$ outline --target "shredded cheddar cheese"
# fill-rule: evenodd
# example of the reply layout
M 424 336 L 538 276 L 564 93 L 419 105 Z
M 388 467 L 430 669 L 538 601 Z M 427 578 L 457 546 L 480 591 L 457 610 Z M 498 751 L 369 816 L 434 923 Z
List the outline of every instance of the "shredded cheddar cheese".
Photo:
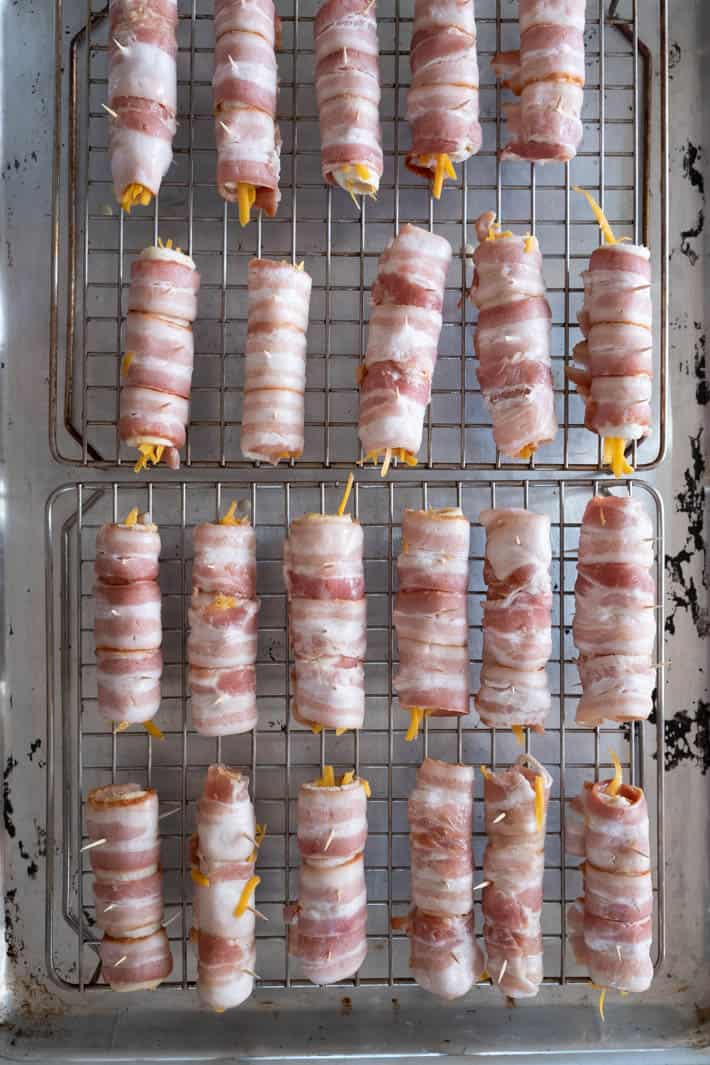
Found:
M 510 238 L 514 236 L 513 232 L 509 230 L 503 231 L 500 223 L 494 221 L 489 227 L 487 241 L 494 241 L 498 239 Z
M 545 794 L 544 781 L 542 775 L 537 775 L 535 779 L 535 817 L 537 830 L 541 832 L 544 826 L 545 806 Z
M 360 778 L 360 782 L 366 795 L 366 798 L 371 798 L 371 787 L 368 781 L 364 778 Z
M 237 186 L 240 225 L 243 227 L 249 223 L 251 209 L 255 202 L 256 190 L 254 184 L 243 182 L 239 182 Z
M 523 726 L 519 725 L 511 725 L 511 730 L 517 741 L 520 746 L 525 746 L 525 734 Z
M 336 728 L 335 733 L 336 736 L 340 736 L 344 734 L 348 731 L 348 727 L 338 727 L 340 728 Z
M 200 870 L 193 866 L 191 869 L 191 879 L 196 883 L 204 887 L 209 887 L 210 883 L 209 878 L 202 874 Z
M 235 596 L 230 596 L 218 593 L 213 599 L 210 605 L 218 610 L 226 610 L 234 608 L 237 604 L 237 600 Z
M 134 506 L 129 512 L 124 520 L 123 525 L 130 527 L 136 525 L 139 513 L 139 508 Z
M 341 777 L 339 784 L 341 787 L 352 783 L 354 779 L 354 770 L 350 770 L 345 772 Z
M 310 723 L 309 727 L 314 734 L 319 735 L 323 730 L 323 725 L 318 723 Z
M 351 493 L 354 481 L 354 477 L 352 472 L 349 472 L 347 482 L 340 502 L 337 511 L 338 516 L 343 516 Z
M 365 455 L 363 460 L 358 462 L 358 466 L 370 461 L 377 463 L 381 453 L 385 459 L 381 472 L 382 477 L 386 476 L 392 458 L 395 458 L 406 465 L 412 467 L 416 467 L 418 461 L 416 455 L 404 448 L 387 448 L 380 451 L 376 450 L 369 452 Z
M 624 453 L 627 441 L 620 437 L 610 437 L 604 438 L 603 445 L 603 464 L 610 466 L 615 477 L 619 477 L 633 473 L 634 469 L 627 461 Z
M 606 988 L 602 988 L 599 995 L 598 1008 L 600 1016 L 602 1023 L 605 1023 L 605 1013 L 604 1009 L 607 990 Z
M 120 206 L 126 213 L 130 214 L 132 207 L 137 205 L 148 206 L 150 203 L 153 195 L 150 189 L 139 183 L 130 183 L 124 190 L 123 194 L 120 200 Z
M 529 233 L 524 239 L 524 251 L 527 253 L 532 253 L 536 249 L 537 243 L 535 236 Z
M 334 770 L 332 765 L 324 765 L 321 777 L 314 781 L 315 785 L 321 787 L 335 787 L 336 785 Z
M 418 707 L 413 707 L 408 710 L 410 717 L 410 723 L 407 731 L 405 735 L 405 741 L 410 742 L 414 741 L 417 737 L 422 723 L 425 716 L 425 710 Z
M 160 445 L 153 445 L 145 443 L 137 445 L 140 453 L 140 457 L 134 467 L 134 472 L 139 473 L 142 469 L 147 468 L 148 464 L 159 465 L 164 451 L 164 446 Z
M 163 732 L 151 721 L 146 721 L 142 723 L 145 730 L 153 739 L 162 740 L 165 738 Z
M 614 796 L 617 794 L 622 783 L 623 777 L 622 766 L 615 752 L 611 750 L 610 754 L 610 758 L 614 767 L 614 776 L 610 781 L 606 789 L 608 794 Z
M 127 374 L 131 364 L 134 359 L 135 355 L 132 351 L 127 351 L 124 355 L 121 362 L 120 373 L 124 378 Z
M 521 459 L 526 460 L 530 458 L 534 455 L 536 448 L 535 444 L 528 444 L 519 451 L 517 457 Z
M 436 153 L 435 158 L 435 165 L 432 186 L 432 195 L 434 199 L 439 200 L 440 199 L 445 177 L 456 179 L 456 172 L 448 154 L 446 153 Z
M 261 882 L 260 876 L 252 876 L 245 885 L 241 893 L 239 901 L 233 912 L 233 916 L 237 918 L 243 916 L 248 906 L 250 899 L 256 888 Z
M 219 520 L 219 524 L 224 525 L 233 526 L 245 524 L 247 519 L 238 517 L 235 516 L 238 504 L 238 500 L 233 500 L 224 516 Z
M 589 192 L 578 186 L 574 186 L 573 191 L 580 193 L 585 197 L 591 208 L 597 222 L 602 232 L 605 242 L 612 245 L 616 244 L 617 240 L 605 215 L 599 205 Z
M 480 767 L 480 771 L 483 776 L 486 780 L 490 779 L 492 774 L 490 769 L 481 763 Z
M 128 729 L 130 726 L 129 722 L 125 721 L 120 721 L 122 722 L 117 723 L 115 732 L 122 732 Z

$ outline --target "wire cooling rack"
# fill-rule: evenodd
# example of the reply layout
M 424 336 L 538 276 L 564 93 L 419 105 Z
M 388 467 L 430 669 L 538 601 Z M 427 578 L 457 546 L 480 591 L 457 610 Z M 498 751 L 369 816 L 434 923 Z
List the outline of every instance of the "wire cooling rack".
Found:
M 57 23 L 56 129 L 52 309 L 50 442 L 56 459 L 85 466 L 107 466 L 134 459 L 118 443 L 119 370 L 131 260 L 159 235 L 176 241 L 194 256 L 202 276 L 190 428 L 183 462 L 193 467 L 245 467 L 239 448 L 246 310 L 246 265 L 253 254 L 304 261 L 314 280 L 307 375 L 305 450 L 299 466 L 346 468 L 358 458 L 356 369 L 365 347 L 370 288 L 382 248 L 405 220 L 431 227 L 449 239 L 455 251 L 445 303 L 445 321 L 420 460 L 424 468 L 493 470 L 500 467 L 477 379 L 471 332 L 475 312 L 466 299 L 474 219 L 493 207 L 508 225 L 535 232 L 541 244 L 553 317 L 552 360 L 560 433 L 530 463 L 504 461 L 505 468 L 589 471 L 599 469 L 599 440 L 583 427 L 583 405 L 563 372 L 578 335 L 576 316 L 582 297 L 580 274 L 600 235 L 585 203 L 570 190 L 578 183 L 597 195 L 618 234 L 648 243 L 654 252 L 656 335 L 653 435 L 638 448 L 637 470 L 649 469 L 661 461 L 666 447 L 668 321 L 666 0 L 587 0 L 584 140 L 571 165 L 500 163 L 496 154 L 505 140 L 502 101 L 489 61 L 494 52 L 516 46 L 516 4 L 511 0 L 476 0 L 483 146 L 434 205 L 423 183 L 403 167 L 410 136 L 405 119 L 413 0 L 380 0 L 378 5 L 385 170 L 380 196 L 358 211 L 342 191 L 325 190 L 320 174 L 318 125 L 313 78 L 313 17 L 317 0 L 278 0 L 284 38 L 279 57 L 279 120 L 283 141 L 280 209 L 277 218 L 239 228 L 235 206 L 224 204 L 216 193 L 212 108 L 212 0 L 179 0 L 179 121 L 174 162 L 155 204 L 125 217 L 113 203 L 107 147 L 107 0 L 55 0 Z
M 658 663 L 655 726 L 578 730 L 573 719 L 580 691 L 571 634 L 579 524 L 586 502 L 595 491 L 632 492 L 641 499 L 656 527 L 657 654 L 663 646 L 663 519 L 661 498 L 643 482 L 539 481 L 366 481 L 354 486 L 351 506 L 364 527 L 368 617 L 365 726 L 359 733 L 314 735 L 289 718 L 290 672 L 286 605 L 281 572 L 283 542 L 290 519 L 307 511 L 334 510 L 343 486 L 312 483 L 154 483 L 76 484 L 57 489 L 47 507 L 48 757 L 48 830 L 47 960 L 49 972 L 64 985 L 86 990 L 99 984 L 89 854 L 79 851 L 85 838 L 82 801 L 90 788 L 114 781 L 138 780 L 159 790 L 167 924 L 176 965 L 168 986 L 191 987 L 196 967 L 188 942 L 192 890 L 187 859 L 187 844 L 207 765 L 217 760 L 250 770 L 259 821 L 269 826 L 258 860 L 258 907 L 270 920 L 258 923 L 257 966 L 262 986 L 277 988 L 302 984 L 288 957 L 281 913 L 284 902 L 297 896 L 295 801 L 300 783 L 316 775 L 326 761 L 341 771 L 354 765 L 372 784 L 366 856 L 369 952 L 356 982 L 364 986 L 410 983 L 407 940 L 390 929 L 390 916 L 406 912 L 410 898 L 406 806 L 417 766 L 426 753 L 446 760 L 500 766 L 513 762 L 520 750 L 510 732 L 477 728 L 475 713 L 459 721 L 431 719 L 415 743 L 404 742 L 409 717 L 398 708 L 392 685 L 397 653 L 391 618 L 403 508 L 460 505 L 472 522 L 469 606 L 472 692 L 476 692 L 481 658 L 484 532 L 476 520 L 485 506 L 527 506 L 552 518 L 553 652 L 549 670 L 554 706 L 543 735 L 528 735 L 527 744 L 553 775 L 546 839 L 543 920 L 546 982 L 564 984 L 583 979 L 565 945 L 565 908 L 582 886 L 576 860 L 565 857 L 563 809 L 586 779 L 600 777 L 610 766 L 610 751 L 617 751 L 631 780 L 645 787 L 651 814 L 655 904 L 654 956 L 662 958 L 664 939 L 663 774 L 663 662 Z M 191 731 L 185 661 L 186 619 L 191 582 L 192 526 L 216 517 L 234 497 L 250 499 L 257 539 L 258 589 L 261 606 L 257 679 L 259 723 L 256 733 L 214 740 Z M 97 715 L 93 642 L 93 563 L 98 525 L 121 517 L 134 506 L 149 510 L 160 527 L 165 667 L 159 725 L 166 739 L 156 742 L 140 729 L 114 734 Z M 481 777 L 477 772 L 474 839 L 477 868 L 481 868 L 484 842 Z

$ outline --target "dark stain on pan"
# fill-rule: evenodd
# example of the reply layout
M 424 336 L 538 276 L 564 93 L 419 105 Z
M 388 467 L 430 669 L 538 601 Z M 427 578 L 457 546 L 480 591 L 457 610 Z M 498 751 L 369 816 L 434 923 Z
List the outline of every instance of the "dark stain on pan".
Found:
M 665 769 L 669 771 L 688 761 L 694 762 L 705 775 L 710 769 L 710 703 L 701 698 L 692 710 L 681 709 L 672 718 L 665 722 Z M 655 711 L 648 720 L 655 721 Z
M 20 913 L 16 898 L 17 894 L 17 887 L 5 891 L 5 905 L 4 909 L 5 925 L 5 937 L 8 957 L 13 960 L 17 960 L 24 949 L 24 943 L 19 936 Z
M 42 742 L 41 738 L 38 738 L 31 742 L 30 747 L 28 753 L 28 757 L 29 761 L 33 761 L 35 753 L 41 748 Z
M 702 583 L 706 583 L 704 560 L 705 556 L 704 527 L 704 484 L 705 462 L 703 453 L 701 428 L 696 436 L 690 437 L 691 461 L 684 475 L 684 489 L 675 496 L 676 510 L 688 517 L 688 529 L 684 546 L 674 555 L 665 555 L 665 568 L 670 580 L 669 595 L 672 606 L 666 617 L 665 630 L 670 636 L 676 633 L 676 613 L 681 609 L 689 612 L 697 632 L 702 640 L 710 631 L 707 608 L 701 602 L 700 594 L 693 575 L 687 571 L 698 556 L 703 560 L 702 571 Z
M 13 771 L 17 765 L 17 761 L 9 755 L 3 774 L 3 814 L 5 829 L 9 837 L 14 838 L 16 834 L 16 829 L 12 819 L 14 811 L 10 796 L 10 778 Z
M 682 57 L 682 54 L 680 46 L 677 42 L 674 42 L 670 45 L 668 58 L 669 62 L 669 75 L 671 79 L 673 79 L 674 73 L 680 62 Z
M 683 175 L 698 193 L 704 203 L 704 179 L 702 171 L 696 166 L 702 158 L 702 149 L 688 140 L 682 158 L 682 165 Z M 701 235 L 704 229 L 704 210 L 702 205 L 698 211 L 695 225 L 681 231 L 680 252 L 686 256 L 693 266 L 697 263 L 699 256 L 692 243 Z

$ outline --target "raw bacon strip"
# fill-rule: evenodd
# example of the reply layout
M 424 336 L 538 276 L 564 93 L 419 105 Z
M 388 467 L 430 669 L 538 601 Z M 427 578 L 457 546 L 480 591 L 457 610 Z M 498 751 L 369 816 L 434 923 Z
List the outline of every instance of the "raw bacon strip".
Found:
M 507 458 L 527 459 L 543 444 L 554 439 L 557 430 L 551 369 L 551 312 L 546 297 L 542 258 L 536 238 L 532 236 L 521 237 L 500 229 L 491 211 L 477 219 L 476 227 L 479 243 L 473 257 L 475 271 L 470 295 L 479 312 L 474 341 L 480 387 L 491 416 L 496 447 Z
M 109 785 L 92 790 L 87 796 L 86 805 L 87 832 L 90 842 L 105 840 L 102 844 L 90 848 L 89 852 L 92 869 L 97 879 L 108 881 L 140 880 L 152 875 L 158 870 L 160 851 L 158 832 L 158 795 L 154 789 L 146 789 L 135 783 Z
M 131 267 L 125 354 L 121 366 L 122 382 L 118 431 L 120 440 L 141 453 L 135 468 L 137 473 L 150 463 L 158 464 L 163 456 L 168 467 L 179 468 L 179 450 L 185 443 L 188 418 L 194 353 L 191 323 L 196 319 L 200 276 L 191 258 L 172 246 L 172 240 L 165 245 L 152 246 L 143 250 Z
M 195 529 L 193 540 L 195 554 L 192 568 L 193 594 L 189 615 L 192 628 L 188 640 L 189 678 L 193 726 L 203 735 L 218 736 L 250 731 L 257 724 L 256 679 L 256 660 L 259 601 L 255 597 L 256 572 L 255 533 L 248 521 L 234 517 L 236 501 L 219 523 L 204 523 Z
M 414 908 L 404 923 L 410 942 L 410 966 L 413 976 L 420 987 L 441 998 L 448 1000 L 463 997 L 482 976 L 484 968 L 484 958 L 474 933 L 474 918 L 472 913 L 461 916 L 449 916 L 433 915 Z
M 483 646 L 480 688 L 474 700 L 482 721 L 487 727 L 529 727 L 543 732 L 545 718 L 550 709 L 551 700 L 545 667 L 551 653 L 551 608 L 552 604 L 550 522 L 547 516 L 517 508 L 485 510 L 480 514 L 479 521 L 486 531 L 486 550 L 484 567 L 487 595 L 483 610 Z
M 176 129 L 177 89 L 177 0 L 163 0 L 159 3 L 147 3 L 143 0 L 110 0 L 108 99 L 107 111 L 110 117 L 109 150 L 115 196 L 122 208 L 128 212 L 137 204 L 147 205 L 159 191 L 163 179 L 172 162 L 172 142 Z
M 294 692 L 292 709 L 295 719 L 319 731 L 323 728 L 344 729 L 361 727 L 364 719 L 365 699 L 363 662 L 366 637 L 366 619 L 362 527 L 349 515 L 340 513 L 335 515 L 309 514 L 292 521 L 284 548 L 284 577 L 290 609 L 290 639 L 295 661 L 293 675 Z M 342 618 L 349 622 L 347 631 L 337 632 Z M 346 635 L 352 636 L 352 643 L 347 646 Z
M 473 0 L 450 0 L 434 5 L 427 0 L 416 0 L 410 58 L 412 81 L 407 97 L 407 119 L 411 127 L 412 147 L 406 158 L 406 167 L 432 181 L 432 196 L 439 200 L 445 176 L 455 177 L 453 163 L 465 160 L 480 150 L 482 136 L 479 121 L 479 77 L 476 44 L 476 32 Z
M 416 785 L 409 798 L 408 811 L 410 838 L 412 904 L 417 910 L 440 916 L 459 916 L 471 913 L 473 902 L 473 856 L 472 847 L 473 795 L 473 767 L 451 764 L 427 758 L 417 770 Z
M 352 195 L 376 196 L 383 170 L 383 158 L 379 117 L 380 92 L 376 11 L 376 0 L 324 0 L 316 14 L 314 28 L 316 93 L 320 122 L 322 175 L 327 184 L 340 186 Z
M 102 975 L 113 991 L 126 992 L 156 989 L 172 972 L 172 956 L 167 934 L 163 927 L 144 937 L 120 938 L 104 936 L 99 945 L 99 953 L 102 965 Z
M 208 863 L 203 869 L 209 877 L 213 862 L 247 862 L 253 853 L 256 839 L 256 827 L 253 803 L 249 795 L 249 782 L 246 775 L 220 764 L 215 764 L 208 768 L 203 794 L 197 804 L 197 826 L 200 861 Z
M 578 318 L 584 339 L 575 346 L 573 357 L 580 367 L 568 369 L 568 375 L 585 401 L 585 426 L 603 439 L 603 465 L 610 465 L 615 476 L 632 473 L 633 469 L 625 458 L 624 452 L 631 442 L 641 440 L 650 433 L 653 366 L 653 310 L 652 306 L 650 252 L 645 246 L 617 243 L 605 217 L 592 197 L 583 190 L 575 190 L 584 192 L 602 229 L 605 243 L 591 254 L 588 270 L 583 273 L 584 299 Z
M 504 995 L 514 998 L 531 997 L 537 994 L 543 975 L 543 948 L 541 926 L 543 891 L 545 821 L 552 778 L 540 763 L 529 754 L 522 754 L 511 768 L 495 772 L 484 770 L 485 823 L 488 840 L 484 856 L 483 880 L 488 882 L 483 893 L 484 936 L 486 945 L 488 971 Z
M 138 518 L 138 510 L 134 507 L 123 523 L 105 524 L 97 532 L 94 597 L 94 633 L 96 656 L 97 710 L 106 720 L 128 724 L 149 722 L 160 707 L 160 683 L 163 662 L 160 649 L 162 640 L 161 595 L 157 580 L 161 543 L 158 530 L 147 515 Z
M 468 566 L 470 530 L 469 521 L 458 507 L 423 511 L 405 510 L 402 524 L 403 547 L 398 559 L 399 588 L 393 614 L 399 649 L 399 669 L 394 681 L 401 707 L 409 712 L 411 721 L 406 739 L 415 739 L 424 715 L 445 716 L 466 715 L 469 707 L 468 673 L 469 669 L 467 606 Z
M 586 0 L 519 0 L 520 51 L 496 54 L 492 64 L 498 78 L 519 97 L 519 102 L 504 105 L 511 142 L 502 151 L 502 158 L 542 162 L 552 160 L 565 162 L 574 158 L 583 135 L 581 116 L 585 79 L 585 53 L 584 44 Z
M 265 210 L 269 216 L 275 215 L 280 199 L 279 185 L 281 140 L 275 120 L 278 88 L 275 48 L 279 44 L 280 22 L 272 0 L 215 0 L 215 68 L 213 90 L 217 152 L 217 188 L 223 199 L 238 203 L 241 226 L 248 224 L 252 207 Z
M 430 400 L 432 379 L 441 329 L 446 278 L 452 253 L 451 247 L 445 238 L 406 223 L 385 249 L 379 261 L 377 278 L 372 290 L 373 310 L 369 326 L 368 343 L 360 384 L 359 438 L 367 460 L 384 456 L 383 477 L 387 471 L 391 457 L 400 458 L 409 465 L 415 465 L 422 438 L 424 415 Z
M 577 724 L 595 727 L 607 720 L 618 722 L 648 719 L 657 675 L 653 659 L 656 628 L 656 587 L 650 567 L 653 562 L 653 524 L 637 499 L 626 496 L 612 497 L 596 496 L 588 503 L 583 517 L 578 555 L 573 638 L 580 656 L 578 660 L 582 691 L 576 714 Z
M 241 432 L 241 446 L 243 457 L 276 465 L 280 460 L 300 457 L 304 444 L 304 397 L 306 378 L 307 335 L 312 278 L 298 265 L 255 258 L 248 266 L 248 328 L 245 359 L 244 401 Z
M 337 865 L 350 860 L 364 851 L 367 835 L 367 798 L 369 794 L 369 785 L 352 773 L 345 774 L 339 783 L 325 784 L 321 779 L 304 783 L 299 790 L 297 810 L 297 838 L 299 851 L 304 861 L 321 865 Z
M 163 914 L 162 873 L 156 871 L 138 879 L 127 880 L 123 879 L 95 880 L 94 887 L 97 926 L 108 936 L 122 938 L 139 938 L 150 934 L 162 924 Z

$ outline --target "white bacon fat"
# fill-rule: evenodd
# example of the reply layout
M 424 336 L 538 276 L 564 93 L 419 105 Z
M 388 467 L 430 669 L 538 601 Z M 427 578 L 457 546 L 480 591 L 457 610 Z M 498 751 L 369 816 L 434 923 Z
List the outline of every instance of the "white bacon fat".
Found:
M 158 796 L 154 790 L 131 783 L 110 785 L 91 790 L 86 801 L 86 823 L 90 846 L 89 855 L 95 878 L 94 892 L 97 924 L 104 934 L 99 948 L 103 977 L 113 990 L 125 991 L 156 987 L 172 971 L 172 958 L 166 933 L 162 926 L 163 914 L 162 877 L 160 870 L 160 847 L 158 831 Z
M 162 458 L 170 468 L 179 468 L 179 449 L 185 444 L 194 357 L 192 323 L 196 317 L 200 276 L 191 258 L 170 247 L 150 246 L 132 263 L 127 316 L 126 349 L 121 368 L 122 382 L 118 431 L 122 442 L 139 450 L 141 457 L 136 467 L 137 471 L 151 462 L 157 464 Z
M 581 116 L 585 79 L 585 50 L 584 46 L 585 0 L 519 0 L 520 47 L 518 51 L 497 54 L 492 62 L 497 77 L 520 98 L 518 102 L 504 105 L 510 139 L 502 154 L 503 158 L 527 160 L 533 162 L 568 161 L 575 156 L 583 135 Z
M 256 681 L 256 662 L 259 601 L 255 596 L 256 573 L 255 534 L 250 523 L 229 517 L 218 523 L 204 523 L 194 530 L 193 593 L 189 614 L 191 629 L 187 645 L 193 726 L 203 735 L 216 736 L 235 734 L 251 730 L 257 724 Z
M 281 141 L 278 127 L 275 122 L 277 99 L 277 64 L 275 50 L 280 34 L 280 23 L 272 0 L 215 0 L 215 69 L 213 84 L 217 154 L 217 185 L 219 193 L 225 200 L 240 203 L 240 222 L 246 224 L 252 206 L 264 209 L 269 216 L 275 215 L 280 198 L 279 186 Z
M 360 386 L 359 437 L 366 458 L 375 458 L 389 452 L 413 465 L 421 444 L 424 415 L 431 397 L 431 385 L 441 329 L 446 279 L 452 252 L 447 239 L 407 223 L 386 248 L 379 260 L 377 279 L 372 290 L 373 309 L 369 326 L 368 341 Z
M 506 458 L 529 458 L 539 446 L 554 439 L 557 430 L 551 369 L 551 312 L 546 297 L 542 258 L 536 237 L 520 237 L 495 225 L 495 214 L 488 212 L 480 217 L 476 224 L 479 243 L 473 257 L 475 271 L 470 295 L 479 312 L 474 338 L 479 384 L 491 416 L 496 447 Z
M 328 786 L 319 781 L 306 782 L 299 790 L 297 810 L 297 838 L 299 851 L 303 859 L 311 863 L 322 865 L 338 865 L 348 861 L 364 851 L 367 835 L 367 793 L 363 781 L 354 777 L 350 782 Z
M 365 700 L 363 663 L 366 635 L 365 593 L 363 559 L 363 535 L 361 526 L 348 515 L 329 515 L 309 514 L 292 521 L 284 548 L 284 576 L 291 618 L 290 637 L 294 660 L 293 683 L 293 712 L 296 720 L 313 727 L 337 729 L 360 728 L 364 720 Z M 353 642 L 348 647 L 344 631 L 338 632 L 340 621 L 345 617 Z
M 641 503 L 629 496 L 608 497 L 596 496 L 588 503 L 583 517 L 578 555 L 573 638 L 579 654 L 578 666 L 583 687 L 575 718 L 578 724 L 595 727 L 607 720 L 619 722 L 647 719 L 651 711 L 656 672 L 653 659 L 656 628 L 656 587 L 651 568 L 654 558 L 653 525 Z
M 248 328 L 245 361 L 244 403 L 242 416 L 241 447 L 243 457 L 276 465 L 280 460 L 300 457 L 304 444 L 304 397 L 306 378 L 307 333 L 312 279 L 303 269 L 285 262 L 254 259 L 248 265 Z
M 480 978 L 484 969 L 484 961 L 481 949 L 475 937 L 473 913 L 456 916 L 433 915 L 413 908 L 404 923 L 410 943 L 410 966 L 413 976 L 420 987 L 445 1000 L 450 1000 L 463 997 Z
M 545 666 L 551 654 L 551 608 L 552 604 L 550 522 L 548 517 L 521 508 L 484 510 L 478 519 L 486 532 L 484 576 L 487 586 L 487 597 L 483 610 L 483 647 L 480 688 L 474 700 L 482 721 L 487 727 L 504 728 L 520 726 L 542 731 L 551 701 Z
M 488 840 L 484 856 L 483 878 L 487 884 L 483 892 L 484 935 L 487 957 L 487 970 L 504 995 L 513 998 L 536 996 L 543 977 L 543 948 L 541 926 L 543 890 L 545 821 L 552 777 L 532 755 L 524 754 L 508 769 L 496 772 L 486 771 L 484 789 L 486 831 Z
M 150 721 L 160 707 L 160 682 L 163 664 L 161 650 L 162 634 L 160 589 L 157 580 L 161 543 L 157 527 L 145 516 L 130 523 L 103 525 L 97 533 L 94 596 L 94 631 L 96 658 L 97 709 L 106 720 L 131 724 Z
M 376 10 L 376 0 L 324 0 L 314 20 L 315 72 L 316 92 L 320 123 L 322 175 L 327 184 L 339 186 L 354 195 L 376 195 L 383 170 L 383 158 L 379 117 L 380 91 Z
M 108 113 L 110 117 L 109 150 L 115 195 L 119 204 L 128 212 L 136 204 L 147 205 L 160 188 L 162 180 L 172 162 L 172 142 L 176 129 L 177 83 L 177 0 L 160 0 L 149 4 L 142 0 L 109 0 L 109 34 Z

